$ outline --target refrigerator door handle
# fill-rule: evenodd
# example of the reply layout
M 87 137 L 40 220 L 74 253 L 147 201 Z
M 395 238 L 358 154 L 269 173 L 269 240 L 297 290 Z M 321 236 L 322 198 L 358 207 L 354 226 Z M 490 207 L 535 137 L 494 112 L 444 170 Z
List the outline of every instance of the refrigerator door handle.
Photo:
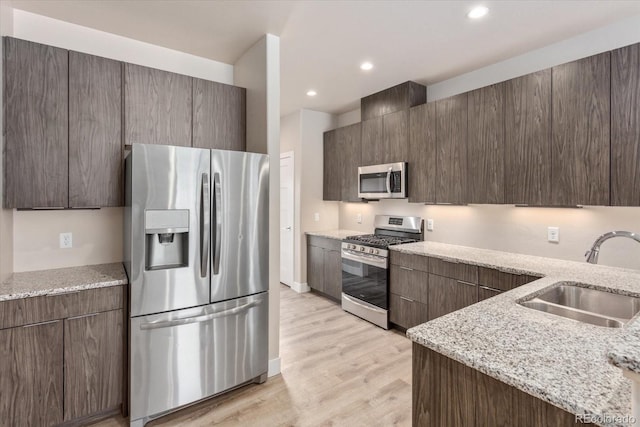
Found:
M 213 256 L 213 274 L 217 275 L 219 273 L 221 244 L 221 226 L 222 217 L 221 194 L 220 173 L 214 173 L 214 186 L 213 193 L 214 191 L 215 204 L 214 208 L 215 212 L 215 244 Z
M 141 324 L 140 327 L 141 330 L 148 330 L 172 327 L 203 322 L 205 322 L 213 319 L 225 317 L 238 314 L 251 308 L 260 305 L 264 300 L 257 300 L 231 309 L 193 317 L 183 318 L 171 320 L 150 322 Z
M 210 202 L 209 179 L 209 175 L 203 172 L 202 176 L 201 191 L 200 234 L 201 270 L 200 275 L 202 278 L 207 277 L 208 269 L 209 250 L 210 242 Z

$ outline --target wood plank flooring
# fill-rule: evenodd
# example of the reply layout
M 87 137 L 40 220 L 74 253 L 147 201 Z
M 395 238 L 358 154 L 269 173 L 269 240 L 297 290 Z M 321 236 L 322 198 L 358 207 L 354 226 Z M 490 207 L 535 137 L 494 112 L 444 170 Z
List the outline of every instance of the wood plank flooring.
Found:
M 282 374 L 270 378 L 263 385 L 249 385 L 214 399 L 206 401 L 149 423 L 148 427 L 165 426 L 346 426 L 409 426 L 411 422 L 411 342 L 398 331 L 386 331 L 343 311 L 339 305 L 312 293 L 298 294 L 283 285 L 281 289 L 280 350 Z M 107 419 L 93 426 L 114 427 L 128 426 L 128 420 L 120 417 Z

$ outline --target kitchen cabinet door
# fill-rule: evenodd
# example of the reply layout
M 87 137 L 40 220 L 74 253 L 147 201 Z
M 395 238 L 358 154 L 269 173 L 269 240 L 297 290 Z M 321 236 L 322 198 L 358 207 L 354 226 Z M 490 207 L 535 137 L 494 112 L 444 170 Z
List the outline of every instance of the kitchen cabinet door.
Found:
M 408 152 L 407 158 L 408 166 L 408 194 L 409 202 L 424 203 L 436 203 L 437 154 L 436 135 L 436 104 L 432 102 L 411 108 L 410 112 Z
M 338 141 L 339 148 L 341 155 L 341 180 L 342 184 L 341 191 L 341 200 L 347 202 L 359 202 L 363 200 L 358 197 L 358 167 L 360 166 L 361 154 L 361 124 L 357 123 L 352 125 L 337 129 Z
M 218 149 L 240 151 L 246 151 L 246 89 L 230 85 L 199 79 L 193 79 L 193 147 L 211 149 Z
M 122 402 L 123 363 L 124 359 L 123 342 L 123 310 L 113 310 L 64 320 L 64 417 L 66 421 L 118 408 Z
M 551 203 L 551 68 L 531 74 L 505 81 L 505 202 L 510 204 L 547 205 Z
M 438 167 L 436 185 L 436 191 L 437 203 L 450 204 L 463 204 L 467 202 L 467 93 L 436 101 L 436 128 L 437 150 L 437 163 Z
M 407 329 L 428 321 L 427 306 L 417 301 L 404 296 L 398 295 L 391 293 L 389 296 L 389 321 L 403 328 Z
M 4 208 L 68 207 L 68 50 L 6 37 L 2 40 L 4 45 Z
M 314 246 L 307 246 L 307 282 L 310 288 L 321 292 L 325 292 L 324 285 L 325 280 L 324 275 L 324 255 L 325 249 Z
M 324 250 L 324 293 L 325 293 L 336 300 L 341 300 L 342 288 L 342 263 L 341 254 L 339 251 L 329 250 Z
M 383 117 L 379 117 L 361 122 L 362 131 L 361 140 L 361 162 L 360 166 L 364 166 L 382 164 L 385 157 L 385 144 L 383 132 Z
M 341 201 L 342 180 L 341 176 L 342 162 L 338 142 L 338 135 L 336 130 L 332 130 L 324 133 L 323 150 L 323 200 L 328 201 Z
M 57 425 L 63 422 L 63 329 L 61 320 L 50 322 L 0 330 L 0 417 L 2 425 L 13 426 L 32 426 L 36 427 Z
M 468 193 L 467 202 L 482 204 L 504 204 L 504 153 L 505 149 L 504 138 L 504 84 L 494 84 L 468 93 Z
M 69 207 L 96 207 L 123 206 L 123 165 L 122 126 L 122 64 L 117 61 L 72 51 L 69 55 Z
M 553 205 L 609 205 L 610 177 L 610 53 L 607 52 L 552 68 L 552 116 L 551 199 Z
M 391 264 L 390 270 L 390 292 L 399 296 L 405 297 L 411 300 L 426 304 L 428 301 L 428 273 L 410 268 Z
M 499 290 L 487 287 L 482 286 L 478 286 L 478 301 L 482 301 L 484 300 L 500 294 L 501 292 Z
M 429 281 L 428 308 L 429 320 L 431 320 L 475 303 L 478 301 L 478 294 L 477 285 L 461 280 L 429 274 Z
M 180 146 L 192 146 L 192 78 L 187 76 L 141 66 L 124 63 L 124 86 L 125 120 L 124 132 L 125 144 L 129 145 L 134 143 L 157 144 Z
M 611 55 L 611 109 L 611 205 L 618 206 L 640 206 L 640 43 L 612 51 Z
M 422 104 L 426 102 L 426 87 L 420 84 L 410 81 L 403 83 L 368 96 L 361 99 L 361 116 L 363 121 L 368 120 L 398 111 L 402 110 L 406 110 L 413 106 Z
M 407 162 L 407 158 L 409 121 L 409 110 L 402 110 L 383 116 L 383 136 L 384 144 L 383 155 L 381 163 Z

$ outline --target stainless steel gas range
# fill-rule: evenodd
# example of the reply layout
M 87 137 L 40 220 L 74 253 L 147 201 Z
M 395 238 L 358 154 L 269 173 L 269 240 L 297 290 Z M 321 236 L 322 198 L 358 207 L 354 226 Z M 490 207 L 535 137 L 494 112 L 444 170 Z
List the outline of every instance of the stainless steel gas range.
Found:
M 342 308 L 347 311 L 375 324 L 388 330 L 389 278 L 388 270 L 389 260 L 388 246 L 423 240 L 423 232 L 422 221 L 421 217 L 411 217 L 376 215 L 374 222 L 375 234 L 350 236 L 343 240 L 342 245 Z

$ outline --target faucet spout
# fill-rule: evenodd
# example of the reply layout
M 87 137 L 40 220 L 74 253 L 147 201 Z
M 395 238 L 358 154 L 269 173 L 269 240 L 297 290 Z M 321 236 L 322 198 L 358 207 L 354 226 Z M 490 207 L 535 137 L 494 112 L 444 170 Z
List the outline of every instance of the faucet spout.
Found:
M 612 231 L 604 234 L 597 238 L 590 249 L 585 254 L 586 262 L 596 264 L 598 263 L 598 258 L 600 250 L 600 246 L 606 241 L 612 238 L 617 237 L 624 237 L 629 238 L 636 241 L 636 242 L 640 243 L 640 234 L 632 232 L 626 231 Z

